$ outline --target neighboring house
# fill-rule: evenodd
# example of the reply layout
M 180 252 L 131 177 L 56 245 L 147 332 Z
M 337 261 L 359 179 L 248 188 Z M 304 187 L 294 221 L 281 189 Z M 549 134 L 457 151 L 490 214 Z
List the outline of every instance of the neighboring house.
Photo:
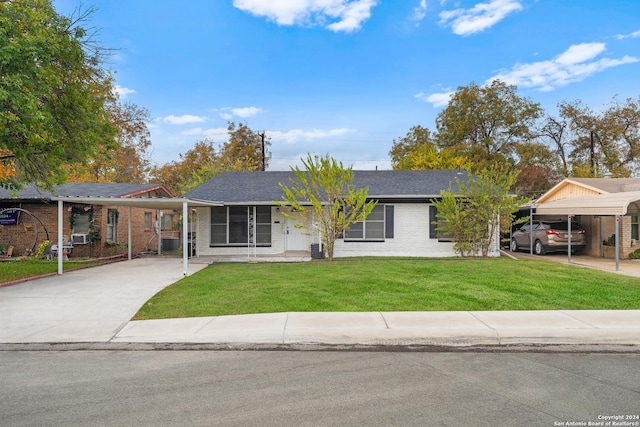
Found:
M 627 258 L 628 254 L 640 248 L 639 212 L 640 204 L 640 178 L 566 178 L 544 194 L 534 202 L 538 212 L 554 212 L 549 215 L 536 215 L 535 219 L 567 219 L 567 215 L 572 215 L 583 227 L 586 231 L 588 243 L 583 253 L 588 255 L 614 258 L 614 247 L 605 245 L 604 241 L 609 241 L 615 233 L 616 215 L 619 215 L 619 249 L 621 258 Z
M 52 201 L 53 193 L 30 186 L 14 194 L 7 190 L 0 188 L 0 213 L 0 236 L 0 241 L 5 247 L 14 246 L 14 255 L 22 255 L 35 248 L 48 237 L 55 245 L 58 238 L 57 213 L 59 203 Z M 73 240 L 72 257 L 98 257 L 127 253 L 129 207 L 108 206 L 65 202 L 63 206 L 63 235 L 69 240 Z M 147 208 L 131 208 L 132 236 L 132 253 L 158 249 L 158 240 L 157 227 L 161 227 L 161 235 L 177 242 L 178 233 L 175 229 L 180 217 L 171 210 L 161 211 Z M 54 192 L 57 197 L 84 198 L 88 197 L 103 198 L 172 198 L 173 194 L 162 185 L 152 184 L 73 183 L 72 183 L 55 187 Z M 21 208 L 28 212 L 5 210 L 8 208 Z
M 186 198 L 220 203 L 221 206 L 197 208 L 197 255 L 273 255 L 293 251 L 311 252 L 311 244 L 318 244 L 321 239 L 317 231 L 308 232 L 311 224 L 306 224 L 307 228 L 301 228 L 299 223 L 286 217 L 284 212 L 296 215 L 289 208 L 279 207 L 276 202 L 282 201 L 283 192 L 279 184 L 290 186 L 290 179 L 296 176 L 291 172 L 229 172 L 220 174 L 185 195 Z M 336 241 L 334 257 L 361 256 L 392 256 L 437 257 L 456 256 L 452 242 L 439 237 L 436 231 L 436 210 L 431 201 L 440 198 L 441 190 L 457 190 L 456 180 L 467 183 L 468 173 L 459 170 L 395 171 L 354 171 L 354 185 L 359 188 L 369 187 L 368 198 L 379 202 L 375 210 L 366 220 L 351 227 L 344 236 Z M 499 254 L 496 244 L 490 255 L 495 256 Z

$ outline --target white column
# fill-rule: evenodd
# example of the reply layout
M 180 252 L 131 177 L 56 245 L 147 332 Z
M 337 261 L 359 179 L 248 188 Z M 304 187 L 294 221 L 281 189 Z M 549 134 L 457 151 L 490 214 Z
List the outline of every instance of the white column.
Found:
M 185 277 L 188 273 L 188 223 L 189 219 L 188 212 L 188 204 L 185 200 L 183 203 L 183 222 L 182 226 L 183 242 L 182 241 L 183 247 L 183 274 Z
M 63 201 L 59 199 L 58 204 L 58 249 L 57 253 L 58 261 L 58 274 L 61 275 L 63 274 Z
M 128 209 L 128 260 L 132 260 L 132 209 L 130 206 Z
M 615 245 L 616 243 L 615 249 L 616 267 L 616 271 L 619 271 L 619 241 L 620 243 L 619 229 L 620 215 L 616 215 L 615 218 Z

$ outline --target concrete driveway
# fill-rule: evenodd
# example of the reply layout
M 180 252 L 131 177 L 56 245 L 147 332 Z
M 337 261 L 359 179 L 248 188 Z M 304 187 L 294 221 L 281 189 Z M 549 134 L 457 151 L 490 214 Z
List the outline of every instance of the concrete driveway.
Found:
M 0 288 L 0 343 L 75 342 L 105 342 L 114 337 L 148 299 L 162 289 L 183 277 L 182 258 L 149 257 L 115 263 L 93 268 L 67 272 L 62 275 L 35 280 L 16 285 Z M 200 270 L 207 265 L 190 265 L 190 273 Z

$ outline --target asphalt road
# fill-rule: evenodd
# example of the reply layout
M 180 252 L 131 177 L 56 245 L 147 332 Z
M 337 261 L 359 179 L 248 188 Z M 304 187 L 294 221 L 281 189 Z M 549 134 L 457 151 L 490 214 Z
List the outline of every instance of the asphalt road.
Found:
M 606 416 L 629 416 L 628 425 L 640 425 L 640 368 L 640 354 L 447 353 L 243 351 L 0 351 L 0 426 L 173 425 L 231 425 L 254 426 L 344 425 L 373 426 L 409 425 L 520 426 L 558 426 L 568 422 L 588 423 L 607 422 Z

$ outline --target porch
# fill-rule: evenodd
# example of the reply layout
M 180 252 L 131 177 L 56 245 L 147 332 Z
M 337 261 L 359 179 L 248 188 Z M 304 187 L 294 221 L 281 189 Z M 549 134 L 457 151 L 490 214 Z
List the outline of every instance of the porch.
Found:
M 204 264 L 227 263 L 231 262 L 264 263 L 302 262 L 312 261 L 311 252 L 307 251 L 286 251 L 278 254 L 253 254 L 249 255 L 245 254 L 241 255 L 209 255 L 195 256 L 189 259 L 191 264 Z

